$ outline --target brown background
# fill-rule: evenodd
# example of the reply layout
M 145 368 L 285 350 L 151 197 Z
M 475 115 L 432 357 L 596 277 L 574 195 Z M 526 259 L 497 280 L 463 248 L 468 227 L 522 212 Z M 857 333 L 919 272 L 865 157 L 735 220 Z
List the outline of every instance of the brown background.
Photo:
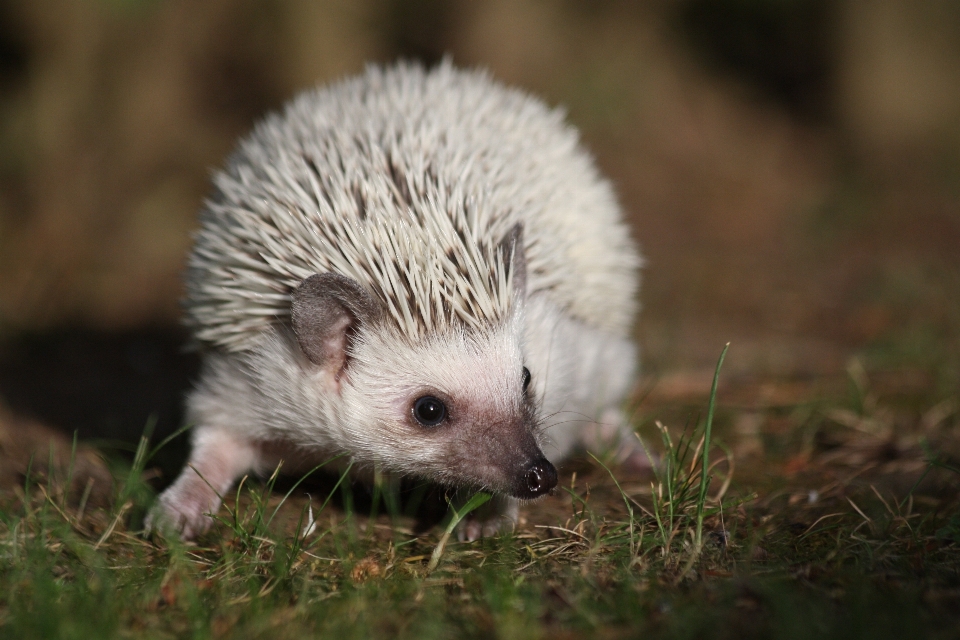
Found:
M 437 1 L 9 0 L 0 4 L 0 395 L 15 411 L 85 435 L 127 438 L 139 432 L 152 412 L 167 432 L 178 423 L 180 398 L 197 363 L 181 353 L 178 320 L 179 275 L 210 173 L 257 118 L 308 86 L 357 72 L 367 63 L 406 57 L 435 62 L 448 52 L 457 64 L 488 67 L 498 77 L 563 106 L 616 186 L 647 260 L 638 333 L 647 374 L 666 379 L 704 380 L 725 341 L 734 342 L 726 367 L 732 376 L 785 379 L 837 375 L 855 359 L 869 370 L 912 371 L 939 396 L 955 395 L 960 363 L 960 6 L 952 0 L 769 0 L 654 0 L 643 2 L 548 0 Z

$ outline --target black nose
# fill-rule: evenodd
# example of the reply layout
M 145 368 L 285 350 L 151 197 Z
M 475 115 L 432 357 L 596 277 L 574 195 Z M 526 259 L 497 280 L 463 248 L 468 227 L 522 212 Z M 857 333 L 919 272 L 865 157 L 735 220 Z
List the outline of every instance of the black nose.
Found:
M 557 485 L 558 479 L 555 467 L 545 458 L 539 458 L 528 464 L 525 468 L 520 479 L 515 486 L 514 497 L 525 499 L 530 499 L 538 497 L 548 492 Z

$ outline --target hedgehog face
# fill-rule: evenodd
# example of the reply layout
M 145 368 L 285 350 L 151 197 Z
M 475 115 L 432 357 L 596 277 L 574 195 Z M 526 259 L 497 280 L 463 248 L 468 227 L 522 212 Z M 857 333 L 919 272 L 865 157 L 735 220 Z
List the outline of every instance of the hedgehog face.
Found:
M 467 329 L 455 323 L 411 338 L 386 319 L 389 314 L 357 281 L 336 273 L 315 274 L 303 280 L 292 296 L 291 323 L 302 353 L 319 369 L 318 383 L 336 407 L 336 439 L 359 463 L 378 464 L 393 471 L 426 477 L 448 485 L 484 488 L 522 498 L 537 498 L 557 485 L 557 472 L 539 448 L 537 410 L 530 383 L 532 375 L 523 358 L 525 275 L 522 229 L 518 224 L 505 238 L 501 255 L 512 255 L 512 306 L 508 317 L 485 326 Z
M 521 498 L 536 498 L 556 486 L 557 472 L 544 457 L 538 442 L 537 409 L 530 385 L 531 372 L 525 367 L 520 339 L 522 323 L 518 313 L 511 320 L 487 332 L 453 331 L 412 344 L 377 331 L 363 332 L 354 343 L 339 389 L 344 408 L 342 426 L 348 449 L 396 471 L 427 477 L 445 484 L 489 489 Z

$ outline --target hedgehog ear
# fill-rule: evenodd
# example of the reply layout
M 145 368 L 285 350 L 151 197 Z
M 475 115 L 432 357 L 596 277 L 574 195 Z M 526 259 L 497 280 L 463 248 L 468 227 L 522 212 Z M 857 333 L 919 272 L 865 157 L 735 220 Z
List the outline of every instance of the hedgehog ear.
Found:
M 511 270 L 515 295 L 522 300 L 526 299 L 527 269 L 523 236 L 523 223 L 516 223 L 501 243 L 504 251 L 504 255 L 511 256 Z
M 293 330 L 302 350 L 310 361 L 326 370 L 335 383 L 346 364 L 349 331 L 360 324 L 374 322 L 379 315 L 379 307 L 367 291 L 355 280 L 336 273 L 323 273 L 310 276 L 302 281 L 292 295 L 291 316 Z

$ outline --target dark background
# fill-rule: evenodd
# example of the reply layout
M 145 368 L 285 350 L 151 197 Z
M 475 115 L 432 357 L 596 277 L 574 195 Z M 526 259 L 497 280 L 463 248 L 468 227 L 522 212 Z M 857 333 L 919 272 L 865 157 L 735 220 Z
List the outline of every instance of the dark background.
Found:
M 647 259 L 638 329 L 646 376 L 668 381 L 707 381 L 723 342 L 734 342 L 725 369 L 730 376 L 777 380 L 836 376 L 855 364 L 869 371 L 905 371 L 945 399 L 956 394 L 960 360 L 960 5 L 952 0 L 653 0 L 641 2 L 551 0 L 449 1 L 428 0 L 290 1 L 8 0 L 0 3 L 0 401 L 18 414 L 88 438 L 134 440 L 153 415 L 162 434 L 179 426 L 181 400 L 197 365 L 177 324 L 181 269 L 210 173 L 257 118 L 305 88 L 401 57 L 434 63 L 448 52 L 457 64 L 489 67 L 497 77 L 565 106 L 604 171 L 612 178 Z

